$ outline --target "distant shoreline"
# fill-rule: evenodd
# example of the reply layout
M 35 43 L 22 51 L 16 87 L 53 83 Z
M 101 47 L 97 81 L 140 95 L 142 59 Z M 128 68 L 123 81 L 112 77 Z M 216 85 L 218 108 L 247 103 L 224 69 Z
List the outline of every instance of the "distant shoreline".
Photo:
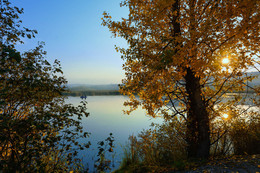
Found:
M 62 95 L 69 96 L 95 96 L 110 95 L 123 95 L 117 90 L 98 90 L 94 91 L 76 91 L 66 92 L 62 93 Z
M 75 91 L 63 92 L 62 95 L 67 96 L 95 96 L 112 95 L 124 95 L 120 93 L 119 90 L 89 90 L 87 91 Z M 255 92 L 251 90 L 246 91 L 248 92 L 234 92 L 230 93 L 228 92 L 225 94 L 234 94 L 243 93 L 254 94 Z

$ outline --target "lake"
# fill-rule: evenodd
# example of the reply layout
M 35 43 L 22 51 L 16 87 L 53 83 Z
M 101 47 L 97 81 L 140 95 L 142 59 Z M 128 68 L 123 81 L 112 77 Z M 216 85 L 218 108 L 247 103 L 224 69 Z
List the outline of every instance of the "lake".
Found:
M 122 105 L 129 97 L 120 95 L 118 96 L 88 96 L 86 100 L 88 102 L 87 107 L 90 114 L 88 118 L 83 118 L 82 123 L 85 131 L 90 132 L 91 134 L 87 141 L 79 141 L 84 142 L 90 141 L 92 144 L 90 148 L 82 152 L 80 152 L 80 156 L 83 160 L 83 164 L 86 165 L 92 172 L 94 169 L 94 162 L 96 158 L 98 152 L 97 145 L 98 141 L 104 141 L 112 132 L 115 139 L 115 146 L 113 155 L 106 155 L 106 158 L 114 160 L 114 170 L 120 166 L 120 162 L 124 155 L 124 149 L 127 145 L 127 142 L 130 135 L 136 135 L 144 129 L 148 129 L 151 123 L 161 123 L 164 121 L 160 118 L 156 119 L 146 116 L 145 111 L 140 108 L 133 112 L 129 115 L 123 114 L 123 109 L 127 109 Z M 82 100 L 80 97 L 69 97 L 66 101 L 67 103 L 71 103 L 76 106 L 79 105 Z M 250 104 L 251 104 L 249 99 L 248 105 L 244 105 L 240 107 L 248 108 Z M 252 109 L 258 112 L 260 108 L 252 107 Z M 248 98 L 250 98 L 254 95 L 249 95 Z M 108 152 L 105 153 L 109 154 Z
M 127 143 L 128 139 L 130 135 L 136 135 L 144 129 L 148 129 L 151 123 L 161 123 L 164 121 L 162 119 L 158 118 L 155 119 L 147 116 L 146 115 L 144 110 L 140 108 L 133 112 L 129 115 L 123 113 L 124 108 L 123 104 L 129 97 L 119 95 L 121 96 L 88 96 L 86 100 L 88 102 L 87 107 L 90 114 L 88 118 L 83 118 L 82 123 L 84 130 L 91 133 L 91 135 L 88 139 L 92 144 L 90 148 L 85 151 L 80 152 L 80 157 L 83 157 L 84 164 L 88 163 L 88 166 L 91 172 L 94 168 L 94 161 L 96 156 L 98 152 L 97 145 L 98 142 L 104 140 L 112 133 L 115 139 L 114 160 L 115 168 L 118 168 L 120 165 L 120 161 L 124 154 L 124 149 Z M 76 106 L 79 105 L 82 99 L 78 97 L 69 97 L 66 101 L 67 103 L 71 103 Z M 111 156 L 106 156 L 110 159 L 111 159 Z M 83 140 L 79 142 L 84 142 Z

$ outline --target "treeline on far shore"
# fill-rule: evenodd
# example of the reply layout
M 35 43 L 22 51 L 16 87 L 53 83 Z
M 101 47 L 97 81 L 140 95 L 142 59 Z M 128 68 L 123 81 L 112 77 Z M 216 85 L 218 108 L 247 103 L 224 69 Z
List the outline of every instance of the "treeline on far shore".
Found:
M 94 90 L 90 91 L 71 91 L 63 92 L 62 94 L 66 96 L 93 96 L 110 95 L 121 95 L 121 93 L 117 90 Z M 233 92 L 234 95 L 235 94 L 244 93 L 253 94 L 256 92 L 252 90 L 247 90 L 249 91 L 239 92 Z M 226 93 L 228 94 L 232 94 L 232 93 Z
M 117 90 L 95 90 L 91 91 L 70 91 L 62 93 L 63 95 L 68 96 L 93 96 L 108 95 L 121 95 L 121 93 Z
M 71 91 L 63 92 L 62 94 L 66 96 L 93 96 L 110 95 L 121 95 L 121 93 L 117 90 L 92 90 L 88 91 Z M 242 91 L 238 92 L 232 92 L 232 93 L 227 92 L 227 94 L 233 94 L 231 93 L 236 94 L 243 93 L 253 94 L 256 92 L 250 89 L 249 90 L 241 92 Z

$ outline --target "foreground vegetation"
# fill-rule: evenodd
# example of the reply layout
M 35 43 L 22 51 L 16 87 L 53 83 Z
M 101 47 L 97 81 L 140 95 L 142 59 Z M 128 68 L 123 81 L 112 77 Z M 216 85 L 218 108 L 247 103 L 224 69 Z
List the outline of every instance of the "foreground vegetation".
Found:
M 259 111 L 255 115 L 245 118 L 240 117 L 226 119 L 221 122 L 222 126 L 219 126 L 218 133 L 211 136 L 211 148 L 209 160 L 193 159 L 188 158 L 187 151 L 187 145 L 184 132 L 185 125 L 179 120 L 175 119 L 161 125 L 153 125 L 150 129 L 142 131 L 138 136 L 129 136 L 129 144 L 125 151 L 125 155 L 120 168 L 116 172 L 160 172 L 193 170 L 202 171 L 208 170 L 214 171 L 222 169 L 230 172 L 233 171 L 249 170 L 259 171 L 260 167 L 259 163 L 260 159 L 260 120 Z
M 145 109 L 150 117 L 162 116 L 167 122 L 176 117 L 184 117 L 186 128 L 184 132 L 188 158 L 207 159 L 210 155 L 212 135 L 216 133 L 216 127 L 212 127 L 212 123 L 226 114 L 236 114 L 239 109 L 237 105 L 245 101 L 246 97 L 237 96 L 226 102 L 223 97 L 224 93 L 242 92 L 248 88 L 253 89 L 259 96 L 260 92 L 259 86 L 253 87 L 249 86 L 249 82 L 253 80 L 253 76 L 243 75 L 250 69 L 258 70 L 259 61 L 260 13 L 260 0 L 243 0 L 239 1 L 221 0 L 212 1 L 204 0 L 125 0 L 120 4 L 130 10 L 128 16 L 119 20 L 115 20 L 105 11 L 103 15 L 103 25 L 107 27 L 115 37 L 120 37 L 127 41 L 129 47 L 115 47 L 120 52 L 124 61 L 123 69 L 126 75 L 120 87 L 122 93 L 129 96 L 129 100 L 124 103 L 131 108 L 126 113 L 136 110 L 139 106 Z M 252 98 L 254 107 L 260 105 L 258 97 Z M 176 137 L 171 135 L 172 140 Z
M 61 67 L 57 59 L 52 66 L 46 59 L 42 44 L 32 50 L 22 53 L 16 50 L 14 45 L 22 42 L 22 37 L 32 38 L 36 33 L 36 31 L 21 27 L 21 22 L 18 17 L 24 10 L 13 6 L 7 1 L 1 1 L 0 32 L 1 36 L 0 45 L 0 125 L 0 172 L 66 172 L 70 170 L 79 171 L 83 170 L 81 160 L 77 157 L 78 151 L 89 147 L 90 142 L 80 143 L 76 140 L 80 138 L 87 138 L 89 134 L 83 131 L 80 120 L 85 116 L 89 115 L 86 111 L 86 103 L 82 102 L 80 106 L 74 106 L 70 104 L 65 104 L 64 100 L 65 98 L 60 94 L 65 91 L 64 85 L 67 83 L 62 73 Z
M 165 123 L 161 125 L 154 124 L 151 129 L 142 131 L 138 136 L 131 136 L 129 148 L 125 152 L 121 167 L 117 172 L 160 172 L 192 169 L 219 158 L 224 158 L 236 155 L 248 154 L 252 155 L 251 159 L 258 158 L 260 142 L 259 87 L 252 88 L 244 81 L 252 81 L 254 77 L 241 75 L 248 69 L 258 63 L 259 47 L 258 42 L 259 2 L 255 0 L 250 1 L 202 1 L 198 2 L 193 0 L 186 2 L 178 0 L 168 1 L 144 1 L 128 0 L 121 4 L 129 7 L 130 14 L 128 19 L 124 19 L 120 22 L 114 22 L 108 14 L 104 13 L 103 23 L 115 34 L 125 38 L 130 45 L 129 49 L 120 49 L 126 62 L 124 66 L 127 75 L 121 88 L 122 93 L 130 96 L 130 101 L 124 104 L 130 106 L 130 112 L 141 106 L 147 110 L 147 114 L 153 117 L 160 116 L 165 119 Z M 46 59 L 42 44 L 32 50 L 22 53 L 15 50 L 15 45 L 21 43 L 24 37 L 31 38 L 35 36 L 36 31 L 21 27 L 19 16 L 23 11 L 19 8 L 11 6 L 8 0 L 1 1 L 0 32 L 1 37 L 0 46 L 0 123 L 0 170 L 4 172 L 84 172 L 83 164 L 77 156 L 79 151 L 89 147 L 89 142 L 82 144 L 77 141 L 81 138 L 87 138 L 89 134 L 84 132 L 80 122 L 83 116 L 89 115 L 86 109 L 86 101 L 75 107 L 70 104 L 66 104 L 62 93 L 69 94 L 65 87 L 67 83 L 58 60 L 51 65 Z M 105 151 L 113 152 L 113 137 L 111 133 L 107 140 L 99 142 L 98 158 L 95 164 L 97 172 L 110 171 L 110 162 L 105 156 Z M 246 87 L 254 91 L 254 97 L 247 98 L 247 94 L 236 94 L 225 100 L 225 93 L 244 92 Z M 103 94 L 120 94 L 116 91 L 75 92 L 74 95 Z M 233 59 L 232 63 L 223 67 L 219 62 L 221 57 L 227 55 Z M 252 101 L 250 105 L 244 105 L 248 100 Z

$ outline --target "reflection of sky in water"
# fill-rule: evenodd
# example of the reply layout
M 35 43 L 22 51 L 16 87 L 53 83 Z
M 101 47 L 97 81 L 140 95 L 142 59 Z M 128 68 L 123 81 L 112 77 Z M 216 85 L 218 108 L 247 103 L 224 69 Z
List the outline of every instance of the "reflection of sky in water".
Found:
M 83 118 L 82 122 L 83 124 L 84 130 L 91 133 L 90 140 L 92 144 L 90 151 L 87 151 L 88 161 L 92 156 L 97 154 L 97 150 L 91 150 L 94 149 L 98 141 L 105 140 L 109 135 L 109 133 L 113 133 L 115 140 L 115 150 L 117 154 L 115 160 L 120 160 L 121 155 L 122 157 L 123 150 L 121 146 L 125 145 L 129 136 L 130 135 L 135 134 L 135 135 L 143 129 L 148 129 L 150 124 L 153 122 L 158 123 L 162 122 L 162 119 L 153 119 L 145 115 L 145 111 L 140 108 L 129 115 L 123 114 L 123 108 L 124 110 L 123 102 L 127 100 L 127 97 L 123 96 L 88 96 L 86 100 L 88 102 L 87 107 L 90 114 L 88 118 Z M 69 103 L 71 103 L 76 106 L 80 103 L 81 99 L 78 97 L 69 97 L 67 101 Z M 119 163 L 116 163 L 116 166 L 119 166 Z M 92 166 L 90 163 L 90 169 Z
M 86 100 L 88 102 L 87 107 L 90 114 L 88 118 L 83 118 L 82 122 L 83 124 L 84 130 L 91 133 L 89 140 L 90 140 L 92 144 L 90 148 L 84 152 L 79 153 L 84 157 L 84 162 L 89 162 L 89 166 L 90 170 L 93 170 L 93 161 L 92 157 L 97 155 L 97 142 L 104 140 L 112 133 L 115 139 L 115 149 L 116 153 L 115 160 L 115 164 L 116 168 L 120 165 L 119 161 L 123 155 L 123 147 L 126 145 L 129 135 L 135 134 L 136 135 L 143 129 L 148 129 L 152 122 L 159 123 L 163 122 L 161 118 L 154 119 L 145 115 L 145 111 L 140 108 L 129 115 L 123 114 L 123 108 L 124 110 L 123 102 L 127 100 L 127 97 L 123 96 L 88 96 Z M 76 107 L 80 102 L 82 100 L 78 97 L 69 97 L 67 100 L 68 103 L 73 103 Z M 248 105 L 240 105 L 239 108 L 248 108 L 250 104 Z M 253 107 L 249 110 L 260 111 L 255 107 Z M 228 97 L 224 99 L 229 99 Z

